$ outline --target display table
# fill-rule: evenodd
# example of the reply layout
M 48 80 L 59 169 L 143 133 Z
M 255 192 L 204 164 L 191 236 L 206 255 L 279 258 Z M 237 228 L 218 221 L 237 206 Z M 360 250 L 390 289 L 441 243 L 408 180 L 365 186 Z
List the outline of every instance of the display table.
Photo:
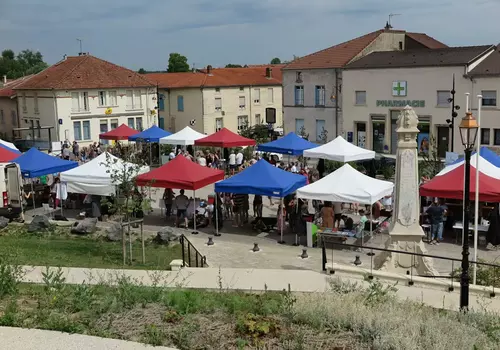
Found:
M 453 226 L 453 230 L 455 231 L 456 237 L 456 242 L 458 245 L 458 241 L 459 233 L 463 231 L 463 223 L 459 221 L 457 221 Z M 478 225 L 478 236 L 479 234 L 480 233 L 487 233 L 489 229 L 489 225 Z M 470 231 L 474 231 L 474 226 L 475 226 L 473 222 L 472 222 L 470 223 L 469 224 L 469 233 L 470 235 Z M 463 234 L 462 236 L 462 241 L 463 239 Z M 462 243 L 463 242 L 459 243 L 462 244 Z

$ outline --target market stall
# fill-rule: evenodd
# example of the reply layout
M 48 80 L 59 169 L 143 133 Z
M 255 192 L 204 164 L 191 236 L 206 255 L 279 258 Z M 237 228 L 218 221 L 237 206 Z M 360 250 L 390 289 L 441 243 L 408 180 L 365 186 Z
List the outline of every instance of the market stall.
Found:
M 203 146 L 214 147 L 227 148 L 249 146 L 254 146 L 256 143 L 256 141 L 252 139 L 246 138 L 233 132 L 226 128 L 222 128 L 222 129 L 213 134 L 210 135 L 203 138 L 197 139 L 194 143 L 195 146 Z
M 274 141 L 259 145 L 256 150 L 264 152 L 284 154 L 295 156 L 302 155 L 304 151 L 310 149 L 318 147 L 318 145 L 307 140 L 303 138 L 292 132 L 291 132 L 283 137 Z
M 162 129 L 155 125 L 147 129 L 128 138 L 129 141 L 137 142 L 137 141 L 149 144 L 149 151 L 150 165 L 153 165 L 153 151 L 152 149 L 153 143 L 157 143 L 159 145 L 159 140 L 164 137 L 172 135 L 172 133 Z M 160 158 L 160 152 L 159 146 L 154 153 L 158 155 L 158 158 Z
M 199 139 L 204 138 L 206 135 L 198 132 L 187 126 L 185 128 L 175 133 L 165 137 L 159 139 L 160 144 L 180 145 L 183 146 L 194 145 L 195 141 Z
M 113 140 L 115 141 L 128 140 L 128 138 L 139 133 L 139 131 L 135 130 L 124 124 L 121 124 L 120 126 L 114 129 L 99 135 L 99 139 L 106 140 Z
M 304 157 L 325 159 L 334 161 L 347 162 L 374 159 L 375 157 L 375 152 L 356 146 L 345 140 L 342 136 L 338 136 L 337 138 L 323 145 L 310 149 L 304 151 L 303 153 Z

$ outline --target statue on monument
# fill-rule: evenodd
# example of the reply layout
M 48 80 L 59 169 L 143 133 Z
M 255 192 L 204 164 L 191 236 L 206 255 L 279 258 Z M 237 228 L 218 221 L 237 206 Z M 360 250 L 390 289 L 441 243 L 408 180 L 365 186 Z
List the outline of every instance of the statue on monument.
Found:
M 393 219 L 388 239 L 385 247 L 392 250 L 403 251 L 410 253 L 427 254 L 427 251 L 422 240 L 424 233 L 419 223 L 420 213 L 419 187 L 417 138 L 418 132 L 418 117 L 412 107 L 406 106 L 401 112 L 398 118 L 396 132 L 398 136 L 398 145 L 396 157 L 395 188 L 395 203 L 393 211 Z M 423 257 L 397 253 L 381 252 L 375 259 L 375 268 L 396 272 L 400 270 L 407 270 L 412 267 L 416 269 L 418 274 L 437 276 L 438 272 L 434 269 L 432 259 Z

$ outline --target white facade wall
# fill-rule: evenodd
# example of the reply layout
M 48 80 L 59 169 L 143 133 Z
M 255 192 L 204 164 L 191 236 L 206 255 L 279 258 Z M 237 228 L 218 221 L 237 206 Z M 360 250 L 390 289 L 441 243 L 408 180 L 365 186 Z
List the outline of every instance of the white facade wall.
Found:
M 377 100 L 410 100 L 425 101 L 425 107 L 414 107 L 422 122 L 428 121 L 430 134 L 435 137 L 438 143 L 444 142 L 451 151 L 451 130 L 449 130 L 448 141 L 443 139 L 446 133 L 447 124 L 446 120 L 451 118 L 451 104 L 444 104 L 438 105 L 438 91 L 450 91 L 452 87 L 452 78 L 455 73 L 455 103 L 461 107 L 455 120 L 454 143 L 453 151 L 460 153 L 463 151 L 458 126 L 465 112 L 465 93 L 470 92 L 472 110 L 476 115 L 478 103 L 476 96 L 485 90 L 494 91 L 497 98 L 500 91 L 500 77 L 470 79 L 464 77 L 465 67 L 456 67 L 399 68 L 385 69 L 345 70 L 343 74 L 343 109 L 344 127 L 347 133 L 352 132 L 352 140 L 355 144 L 359 144 L 358 131 L 359 124 L 365 124 L 366 130 L 365 148 L 374 149 L 374 123 L 385 123 L 383 142 L 387 147 L 386 153 L 395 153 L 390 144 L 393 140 L 391 122 L 391 111 L 394 118 L 402 107 L 394 107 L 377 105 Z M 481 128 L 489 130 L 490 138 L 484 137 L 483 144 L 489 146 L 500 146 L 500 105 L 497 101 L 496 106 L 483 106 L 482 111 Z M 392 87 L 394 81 L 407 81 L 407 96 L 401 97 L 392 96 Z M 366 91 L 366 105 L 356 105 L 356 91 Z
M 142 123 L 142 129 L 146 129 L 157 123 L 157 118 L 153 111 L 156 105 L 156 88 L 130 88 L 74 90 L 54 91 L 45 90 L 31 91 L 18 91 L 18 103 L 21 123 L 20 127 L 43 126 L 52 127 L 52 141 L 67 140 L 72 141 L 77 140 L 84 145 L 99 141 L 99 134 L 123 124 L 132 126 L 132 119 L 134 128 L 139 129 Z M 80 93 L 80 103 L 77 109 L 74 104 L 71 93 Z M 127 90 L 137 91 L 135 101 L 131 103 L 127 97 Z M 100 106 L 100 94 L 101 90 L 106 95 L 104 105 Z M 84 103 L 84 92 L 87 97 Z M 106 115 L 107 111 L 112 113 Z

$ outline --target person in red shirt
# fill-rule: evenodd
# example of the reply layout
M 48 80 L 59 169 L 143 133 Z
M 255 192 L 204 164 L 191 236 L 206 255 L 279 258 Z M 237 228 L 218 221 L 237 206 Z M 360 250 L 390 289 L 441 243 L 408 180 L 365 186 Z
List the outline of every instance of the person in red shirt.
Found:
M 300 174 L 306 177 L 306 183 L 308 186 L 309 182 L 309 176 L 305 170 L 306 169 L 301 169 L 299 173 Z

